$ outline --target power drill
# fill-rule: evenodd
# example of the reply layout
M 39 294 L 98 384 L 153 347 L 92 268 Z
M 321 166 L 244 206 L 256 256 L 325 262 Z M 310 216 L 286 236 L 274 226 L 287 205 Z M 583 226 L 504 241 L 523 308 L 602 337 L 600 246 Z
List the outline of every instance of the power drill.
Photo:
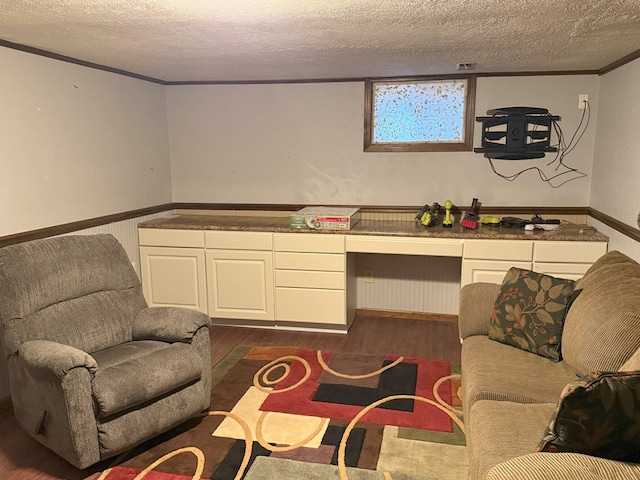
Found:
M 418 213 L 415 218 L 416 222 L 428 227 L 435 225 L 436 221 L 437 215 L 441 207 L 436 201 L 431 206 L 425 205 Z

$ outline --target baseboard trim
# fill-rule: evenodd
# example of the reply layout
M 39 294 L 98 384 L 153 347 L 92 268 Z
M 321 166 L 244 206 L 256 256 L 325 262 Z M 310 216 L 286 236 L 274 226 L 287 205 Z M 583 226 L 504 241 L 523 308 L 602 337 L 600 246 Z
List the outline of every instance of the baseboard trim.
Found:
M 392 310 L 376 309 L 356 308 L 356 316 L 364 316 L 408 319 L 413 320 L 423 320 L 447 323 L 457 323 L 458 319 L 458 315 L 446 314 L 442 314 L 423 312 L 402 311 Z

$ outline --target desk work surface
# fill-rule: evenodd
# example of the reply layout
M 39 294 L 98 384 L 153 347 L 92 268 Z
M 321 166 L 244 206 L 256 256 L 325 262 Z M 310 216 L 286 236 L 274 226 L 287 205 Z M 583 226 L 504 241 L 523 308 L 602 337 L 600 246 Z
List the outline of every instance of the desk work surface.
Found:
M 527 231 L 515 228 L 481 226 L 473 230 L 464 228 L 458 222 L 450 228 L 444 228 L 440 225 L 425 227 L 413 221 L 363 219 L 349 230 L 300 230 L 289 228 L 287 217 L 267 216 L 200 215 L 199 215 L 180 214 L 172 217 L 146 221 L 139 224 L 140 228 L 199 230 L 249 231 L 264 232 L 363 235 L 434 238 L 439 239 L 490 239 L 523 240 L 576 241 L 608 242 L 608 237 L 589 226 L 566 223 L 560 225 L 558 229 L 547 231 Z

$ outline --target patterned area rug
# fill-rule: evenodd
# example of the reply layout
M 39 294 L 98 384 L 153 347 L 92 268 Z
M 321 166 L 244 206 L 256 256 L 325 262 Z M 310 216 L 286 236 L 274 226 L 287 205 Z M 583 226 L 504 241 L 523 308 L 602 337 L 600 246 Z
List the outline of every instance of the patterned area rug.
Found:
M 114 466 L 90 478 L 104 480 L 176 480 L 199 479 L 224 480 L 338 479 L 344 480 L 466 480 L 468 469 L 460 400 L 458 394 L 460 386 L 459 366 L 444 362 L 384 355 L 366 355 L 323 352 L 290 347 L 261 347 L 239 346 L 214 367 L 211 410 L 152 440 L 115 460 Z

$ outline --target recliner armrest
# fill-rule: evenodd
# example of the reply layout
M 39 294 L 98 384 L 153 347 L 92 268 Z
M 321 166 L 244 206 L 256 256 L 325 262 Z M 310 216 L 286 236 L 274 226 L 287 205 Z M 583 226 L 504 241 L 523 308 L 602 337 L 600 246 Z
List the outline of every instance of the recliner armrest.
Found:
M 479 282 L 466 285 L 462 288 L 460 298 L 460 304 L 458 320 L 459 333 L 461 340 L 473 335 L 488 335 L 492 308 L 499 293 L 501 285 L 497 284 L 482 282 Z
M 184 308 L 174 307 L 153 307 L 144 309 L 139 312 L 134 320 L 133 327 L 133 340 L 154 340 L 172 342 L 179 342 L 190 343 L 196 333 L 200 328 L 204 327 L 208 328 L 211 324 L 211 319 L 204 313 Z
M 92 376 L 96 373 L 98 366 L 94 358 L 89 354 L 74 347 L 47 340 L 34 340 L 23 343 L 18 350 L 18 354 L 29 367 L 47 370 L 54 374 L 57 378 L 61 379 L 65 377 L 68 372 L 75 368 L 83 367 L 87 369 Z

